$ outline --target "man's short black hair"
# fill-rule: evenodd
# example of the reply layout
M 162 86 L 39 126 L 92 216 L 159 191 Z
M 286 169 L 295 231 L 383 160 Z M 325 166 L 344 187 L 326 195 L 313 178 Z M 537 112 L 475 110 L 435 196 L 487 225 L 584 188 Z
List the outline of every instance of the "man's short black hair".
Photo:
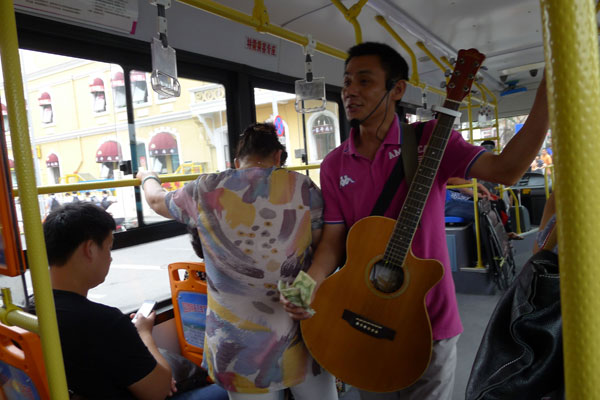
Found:
M 348 51 L 348 56 L 345 62 L 345 68 L 350 60 L 355 57 L 371 55 L 379 56 L 381 65 L 386 75 L 386 88 L 391 89 L 387 87 L 389 82 L 397 83 L 400 80 L 408 80 L 408 75 L 409 69 L 408 65 L 402 56 L 398 52 L 388 45 L 386 44 L 374 42 L 364 42 L 351 47 Z
M 62 206 L 48 215 L 43 224 L 48 260 L 51 266 L 61 266 L 65 264 L 81 243 L 91 239 L 100 246 L 116 228 L 115 222 L 111 215 L 99 207 L 90 203 L 80 202 L 78 203 L 69 203 Z
M 486 140 L 481 143 L 482 146 L 490 146 L 495 147 L 495 142 L 492 140 Z

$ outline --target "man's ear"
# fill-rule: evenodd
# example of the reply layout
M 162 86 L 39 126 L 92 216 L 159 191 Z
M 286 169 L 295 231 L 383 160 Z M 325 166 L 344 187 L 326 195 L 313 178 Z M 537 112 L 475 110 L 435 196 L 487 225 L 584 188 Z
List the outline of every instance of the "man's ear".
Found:
M 407 82 L 404 80 L 398 80 L 400 81 L 396 82 L 392 90 L 391 91 L 391 100 L 396 101 L 400 101 L 403 96 L 406 90 L 407 86 Z
M 91 239 L 84 241 L 81 245 L 80 244 L 82 253 L 86 259 L 91 260 L 94 258 L 95 254 L 98 249 L 98 247 L 95 242 Z
M 234 164 L 236 169 L 239 169 L 240 167 L 240 162 L 238 158 L 236 158 L 238 157 L 234 158 Z

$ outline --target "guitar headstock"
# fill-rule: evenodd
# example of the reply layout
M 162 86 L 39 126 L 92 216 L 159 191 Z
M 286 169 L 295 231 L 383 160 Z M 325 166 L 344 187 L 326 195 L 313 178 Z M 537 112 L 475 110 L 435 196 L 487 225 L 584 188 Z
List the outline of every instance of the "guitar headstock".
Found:
M 471 86 L 482 63 L 486 56 L 475 49 L 461 49 L 458 53 L 454 70 L 451 78 L 446 87 L 447 94 L 447 98 L 459 102 L 470 92 Z

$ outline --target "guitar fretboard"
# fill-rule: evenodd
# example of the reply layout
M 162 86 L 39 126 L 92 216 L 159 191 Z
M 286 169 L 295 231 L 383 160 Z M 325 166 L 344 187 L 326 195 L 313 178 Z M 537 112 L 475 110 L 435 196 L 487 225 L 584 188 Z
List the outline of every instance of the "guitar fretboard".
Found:
M 417 228 L 445 149 L 453 126 L 454 117 L 440 113 L 433 133 L 428 142 L 424 156 L 419 164 L 392 234 L 384 254 L 384 260 L 398 268 L 402 266 Z M 444 104 L 445 108 L 455 110 L 459 108 L 459 103 L 447 99 Z

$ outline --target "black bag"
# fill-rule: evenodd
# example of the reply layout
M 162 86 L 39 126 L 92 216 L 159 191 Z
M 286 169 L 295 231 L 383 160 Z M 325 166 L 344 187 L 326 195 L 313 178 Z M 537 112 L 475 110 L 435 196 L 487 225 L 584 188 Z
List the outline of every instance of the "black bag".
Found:
M 542 250 L 532 256 L 523 267 L 521 272 L 499 301 L 492 315 L 485 332 L 473 365 L 466 392 L 466 400 L 519 399 L 564 399 L 563 357 L 562 348 L 562 327 L 558 267 L 558 255 L 548 250 L 554 246 L 548 243 Z

